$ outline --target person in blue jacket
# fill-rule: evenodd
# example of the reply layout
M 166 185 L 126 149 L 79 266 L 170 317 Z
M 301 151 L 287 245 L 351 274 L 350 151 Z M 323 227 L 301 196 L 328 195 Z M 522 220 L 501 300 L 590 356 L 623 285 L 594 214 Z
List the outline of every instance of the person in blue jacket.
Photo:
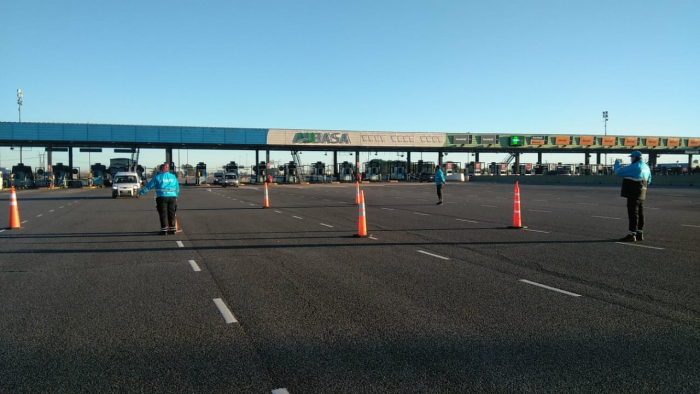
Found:
M 439 200 L 436 205 L 443 205 L 443 187 L 445 183 L 445 178 L 443 173 L 439 165 L 434 175 L 436 187 L 437 187 L 437 195 L 439 199 Z
M 175 224 L 175 214 L 177 207 L 177 199 L 179 191 L 179 184 L 177 178 L 170 171 L 169 164 L 165 163 L 159 167 L 161 172 L 152 178 L 144 187 L 139 190 L 139 196 L 146 194 L 151 188 L 156 187 L 156 206 L 159 214 L 161 227 L 160 235 L 175 234 L 176 230 Z
M 642 159 L 642 153 L 639 151 L 634 151 L 630 156 L 632 164 L 622 167 L 619 159 L 614 162 L 614 170 L 617 176 L 623 177 L 621 196 L 627 198 L 627 206 L 629 222 L 629 231 L 628 235 L 621 239 L 622 242 L 644 241 L 643 230 L 645 222 L 644 217 L 643 203 L 646 197 L 647 186 L 651 183 L 651 172 L 648 166 Z

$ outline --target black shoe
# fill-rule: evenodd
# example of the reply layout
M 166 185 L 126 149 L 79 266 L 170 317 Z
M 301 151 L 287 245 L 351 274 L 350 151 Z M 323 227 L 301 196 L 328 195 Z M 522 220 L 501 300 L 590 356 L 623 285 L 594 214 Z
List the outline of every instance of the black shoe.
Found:
M 636 240 L 639 241 L 644 241 L 643 232 L 639 232 L 639 230 L 636 234 Z
M 618 241 L 623 242 L 636 242 L 636 236 L 633 234 L 629 234 L 623 238 L 622 238 Z
M 177 230 L 175 227 L 169 227 L 168 232 L 169 235 L 173 235 L 176 234 Z
M 435 204 L 437 205 L 443 205 L 443 203 L 444 202 L 440 201 Z
M 160 229 L 159 235 L 167 235 L 168 233 L 168 229 L 166 228 L 161 228 L 161 231 Z

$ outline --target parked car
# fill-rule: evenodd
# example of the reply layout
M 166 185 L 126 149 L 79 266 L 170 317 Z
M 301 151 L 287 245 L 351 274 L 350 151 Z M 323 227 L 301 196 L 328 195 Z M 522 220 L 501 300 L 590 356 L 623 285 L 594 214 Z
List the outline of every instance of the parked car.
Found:
M 112 197 L 116 198 L 123 195 L 127 195 L 133 197 L 138 197 L 138 191 L 141 186 L 141 182 L 139 176 L 136 172 L 119 172 L 116 173 L 112 182 Z
M 222 172 L 215 172 L 213 176 L 213 183 L 214 185 L 218 185 L 221 184 L 223 177 L 224 173 Z
M 236 174 L 234 173 L 225 173 L 221 182 L 221 186 L 224 187 L 231 186 L 235 187 L 239 187 L 239 180 Z
M 420 182 L 426 181 L 429 182 L 434 182 L 435 180 L 435 175 L 432 173 L 430 173 L 424 172 L 420 174 L 419 179 Z

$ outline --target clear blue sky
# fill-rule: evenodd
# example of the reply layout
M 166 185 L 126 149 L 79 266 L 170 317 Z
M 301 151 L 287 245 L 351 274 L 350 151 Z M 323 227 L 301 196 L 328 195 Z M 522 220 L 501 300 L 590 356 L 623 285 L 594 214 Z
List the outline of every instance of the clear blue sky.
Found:
M 568 133 L 603 134 L 602 111 L 609 110 L 608 135 L 700 136 L 700 0 L 520 1 L 516 0 L 402 1 L 295 1 L 25 0 L 1 2 L 0 9 L 0 121 L 17 121 L 16 88 L 23 88 L 22 121 L 392 131 L 548 134 Z M 190 150 L 189 161 L 220 164 L 245 157 L 245 153 L 215 154 Z M 10 166 L 19 160 L 18 152 L 0 148 L 1 166 Z M 149 166 L 163 160 L 162 152 L 146 152 L 142 161 Z M 75 154 L 76 165 L 87 167 L 87 154 Z M 24 162 L 35 166 L 31 159 L 44 149 L 24 153 Z M 273 154 L 274 160 L 291 161 L 288 151 Z M 502 155 L 482 155 L 481 161 L 500 161 Z M 92 156 L 92 161 L 108 161 L 111 153 Z M 572 156 L 569 161 L 582 162 L 584 157 Z M 53 162 L 68 160 L 57 153 Z M 465 155 L 453 159 L 464 162 L 471 160 Z M 559 156 L 548 161 L 568 161 Z

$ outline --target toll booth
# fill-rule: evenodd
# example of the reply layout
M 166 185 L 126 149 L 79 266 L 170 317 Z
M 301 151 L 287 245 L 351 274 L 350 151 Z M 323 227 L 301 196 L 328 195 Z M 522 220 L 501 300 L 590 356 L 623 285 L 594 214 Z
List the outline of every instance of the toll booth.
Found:
M 236 162 L 235 161 L 231 161 L 231 162 L 225 165 L 224 168 L 226 173 L 234 173 L 238 178 L 239 168 Z
M 325 182 L 326 178 L 326 172 L 325 163 L 319 161 L 312 165 L 311 172 L 312 176 L 311 181 L 314 182 L 321 183 Z
M 258 183 L 264 183 L 266 180 L 267 175 L 268 171 L 267 170 L 267 166 L 266 162 L 262 161 L 259 164 L 251 166 L 252 173 L 251 174 L 251 180 Z M 256 177 L 256 173 L 257 175 L 257 179 L 255 179 Z
M 446 161 L 445 166 L 445 179 L 452 181 L 465 182 L 465 177 L 462 168 L 461 162 Z
M 109 174 L 108 170 L 106 166 L 100 163 L 96 163 L 91 166 L 90 170 L 92 175 L 93 185 L 98 187 L 102 187 L 106 185 L 109 185 L 108 180 L 109 182 Z
M 389 180 L 406 180 L 406 161 L 390 161 Z
M 489 174 L 493 176 L 503 176 L 507 175 L 507 163 L 502 163 L 492 162 L 489 166 Z
M 58 164 L 53 165 L 52 169 L 54 180 L 53 186 L 62 187 L 67 187 L 69 178 L 70 180 L 72 169 L 70 167 L 61 163 L 56 163 Z
M 283 166 L 279 167 L 279 169 L 283 174 L 283 183 L 298 183 L 300 182 L 298 170 L 297 165 L 294 161 L 291 161 Z
M 354 176 L 356 171 L 353 164 L 349 162 L 345 161 L 340 164 L 340 170 L 339 172 L 340 182 L 352 182 L 355 180 Z
M 414 167 L 412 173 L 418 174 L 419 175 L 423 173 L 434 174 L 435 170 L 435 163 L 431 161 L 425 161 L 419 160 L 418 162 L 414 163 L 413 164 Z
M 207 183 L 206 176 L 207 178 L 206 164 L 202 162 L 200 162 L 196 165 L 195 169 L 196 171 L 195 178 L 195 183 L 196 185 L 205 184 Z
M 11 185 L 12 178 L 11 171 L 6 168 L 0 168 L 0 190 L 7 188 L 9 188 Z
M 365 169 L 365 176 L 362 178 L 373 182 L 377 182 L 382 180 L 382 161 L 374 159 L 368 162 L 364 163 Z
M 483 174 L 481 170 L 485 168 L 485 163 L 481 162 L 470 162 L 467 167 L 467 171 L 468 175 L 475 176 L 480 176 Z
M 11 175 L 13 179 L 12 184 L 15 188 L 29 188 L 34 187 L 34 176 L 31 167 L 27 166 L 22 163 L 18 163 L 17 165 L 12 167 Z
M 519 166 L 516 172 L 515 164 L 513 167 L 513 173 L 516 173 L 522 175 L 531 175 L 533 167 L 531 163 L 520 163 Z

